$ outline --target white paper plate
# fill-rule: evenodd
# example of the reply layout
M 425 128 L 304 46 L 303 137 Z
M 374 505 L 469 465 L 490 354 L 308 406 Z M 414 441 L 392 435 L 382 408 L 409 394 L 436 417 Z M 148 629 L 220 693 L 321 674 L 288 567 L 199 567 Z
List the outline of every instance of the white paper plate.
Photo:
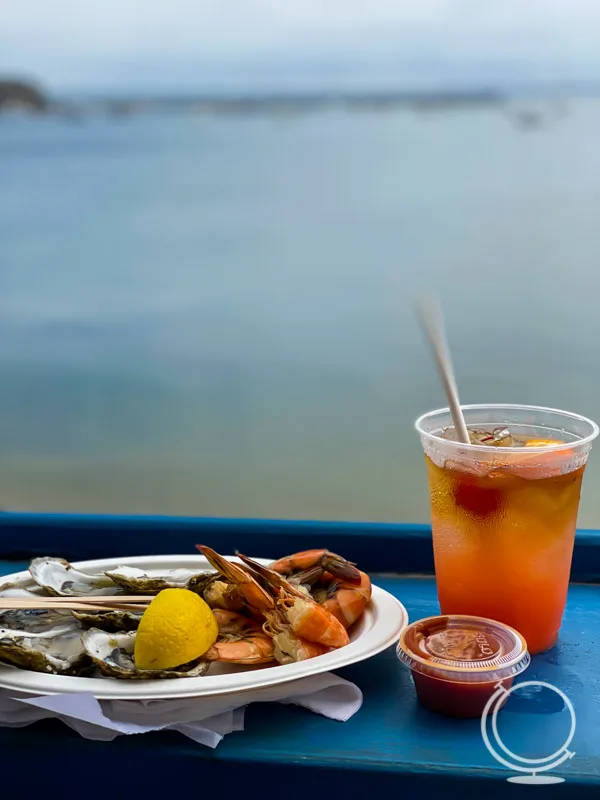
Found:
M 370 658 L 397 641 L 400 633 L 408 623 L 408 615 L 404 606 L 393 596 L 377 586 L 373 586 L 371 604 L 350 632 L 351 643 L 332 652 L 297 663 L 268 667 L 226 666 L 214 663 L 206 675 L 200 677 L 143 681 L 120 680 L 106 677 L 92 678 L 53 675 L 0 665 L 0 687 L 29 694 L 56 694 L 80 692 L 89 692 L 101 699 L 150 699 L 186 698 L 243 692 L 292 681 L 312 675 L 330 671 Z M 213 570 L 202 555 L 180 556 L 173 555 L 106 559 L 80 562 L 73 564 L 82 571 L 99 572 L 123 565 L 135 566 L 142 569 L 179 568 Z M 9 582 L 24 586 L 33 585 L 28 571 L 0 577 L 2 583 Z M 255 559 L 267 565 L 269 560 Z

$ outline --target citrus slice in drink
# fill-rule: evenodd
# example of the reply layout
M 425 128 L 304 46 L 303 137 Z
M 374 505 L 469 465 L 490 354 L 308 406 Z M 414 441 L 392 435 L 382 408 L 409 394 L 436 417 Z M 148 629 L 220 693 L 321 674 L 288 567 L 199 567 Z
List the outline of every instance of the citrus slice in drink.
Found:
M 573 451 L 569 448 L 559 451 L 555 450 L 543 451 L 544 448 L 551 448 L 565 444 L 563 440 L 534 438 L 527 441 L 519 454 L 513 454 L 508 471 L 515 475 L 519 475 L 529 479 L 537 479 L 548 478 L 562 474 L 567 471 L 566 467 L 570 464 L 573 456 Z

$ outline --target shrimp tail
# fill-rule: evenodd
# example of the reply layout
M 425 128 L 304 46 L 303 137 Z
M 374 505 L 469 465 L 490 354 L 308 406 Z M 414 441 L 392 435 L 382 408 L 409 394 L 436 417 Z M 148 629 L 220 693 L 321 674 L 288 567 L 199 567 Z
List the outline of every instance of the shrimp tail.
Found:
M 314 549 L 296 553 L 282 558 L 271 563 L 269 567 L 273 570 L 289 577 L 293 575 L 294 582 L 299 581 L 302 574 L 302 582 L 310 583 L 315 576 L 320 577 L 325 571 L 341 580 L 351 583 L 360 584 L 360 573 L 354 562 L 349 561 L 341 556 L 326 549 Z
M 295 597 L 306 597 L 306 594 L 289 582 L 279 573 L 269 568 L 262 565 L 237 551 L 236 555 L 242 560 L 244 564 L 273 587 L 284 590 Z
M 250 607 L 261 611 L 267 608 L 272 608 L 274 604 L 273 598 L 258 582 L 250 570 L 243 566 L 229 561 L 211 548 L 204 545 L 196 545 L 212 566 L 226 578 L 236 585 Z
M 348 561 L 342 557 L 330 552 L 323 557 L 322 563 L 325 569 L 334 576 L 349 583 L 356 584 L 360 584 L 361 580 L 361 576 L 360 572 L 354 563 Z

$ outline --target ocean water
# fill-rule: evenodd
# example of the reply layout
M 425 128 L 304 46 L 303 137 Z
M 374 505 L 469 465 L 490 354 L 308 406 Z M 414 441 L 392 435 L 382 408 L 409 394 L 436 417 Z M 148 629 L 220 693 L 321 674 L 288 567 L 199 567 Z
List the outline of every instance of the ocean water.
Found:
M 523 402 L 567 408 L 600 420 L 600 147 L 600 102 L 576 99 L 537 129 L 523 129 L 502 107 L 424 114 L 409 110 L 363 114 L 335 112 L 293 116 L 142 116 L 125 119 L 91 118 L 83 121 L 0 119 L 0 508 L 13 509 L 185 514 L 400 521 L 428 520 L 426 473 L 413 421 L 421 412 L 446 404 L 414 312 L 415 297 L 435 287 L 443 300 L 462 402 Z M 600 447 L 596 445 L 584 482 L 580 526 L 600 526 Z

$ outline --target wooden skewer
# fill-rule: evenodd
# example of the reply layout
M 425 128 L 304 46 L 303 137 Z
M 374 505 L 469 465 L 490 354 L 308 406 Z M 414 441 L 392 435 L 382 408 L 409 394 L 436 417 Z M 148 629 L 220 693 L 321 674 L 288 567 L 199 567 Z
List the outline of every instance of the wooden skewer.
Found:
M 34 609 L 43 606 L 49 608 L 63 609 L 71 607 L 75 604 L 86 607 L 108 610 L 118 607 L 125 608 L 145 608 L 149 605 L 146 603 L 124 603 L 98 604 L 87 602 L 81 602 L 78 598 L 74 597 L 70 602 L 60 604 L 49 602 L 48 598 L 42 598 L 38 601 L 33 601 L 23 598 L 9 598 L 0 600 L 0 609 L 5 608 L 30 608 Z
M 143 595 L 140 603 L 137 595 L 136 602 L 125 602 L 120 598 L 112 597 L 109 602 L 107 597 L 101 602 L 96 602 L 91 598 L 74 597 L 70 598 L 64 597 L 56 598 L 52 597 L 28 598 L 0 597 L 0 610 L 31 609 L 50 609 L 106 611 L 115 610 L 144 611 L 148 605 Z
M 154 595 L 95 595 L 80 596 L 76 595 L 68 596 L 47 596 L 39 595 L 41 601 L 59 604 L 67 604 L 75 601 L 81 603 L 91 603 L 97 605 L 112 605 L 115 603 L 124 604 L 135 603 L 133 604 L 148 603 L 154 599 Z M 36 597 L 25 597 L 21 598 L 10 597 L 4 598 L 0 596 L 0 604 L 5 600 L 23 600 L 29 602 L 38 602 Z
M 107 605 L 99 606 L 94 605 L 93 608 L 97 610 L 108 611 L 117 610 L 137 612 L 142 612 L 146 610 L 149 604 L 114 604 L 110 606 Z M 83 604 L 85 608 L 89 609 L 93 605 L 89 604 Z M 60 608 L 70 608 L 72 607 L 65 604 L 60 606 Z
M 17 598 L 0 602 L 0 611 L 5 610 L 44 610 L 48 609 L 59 610 L 71 610 L 94 611 L 106 612 L 112 610 L 139 611 L 143 612 L 147 607 L 146 605 L 122 604 L 115 604 L 110 606 L 104 605 L 97 605 L 90 603 L 81 603 L 76 600 L 68 604 L 63 604 L 49 603 L 44 600 L 35 603 L 21 602 Z

